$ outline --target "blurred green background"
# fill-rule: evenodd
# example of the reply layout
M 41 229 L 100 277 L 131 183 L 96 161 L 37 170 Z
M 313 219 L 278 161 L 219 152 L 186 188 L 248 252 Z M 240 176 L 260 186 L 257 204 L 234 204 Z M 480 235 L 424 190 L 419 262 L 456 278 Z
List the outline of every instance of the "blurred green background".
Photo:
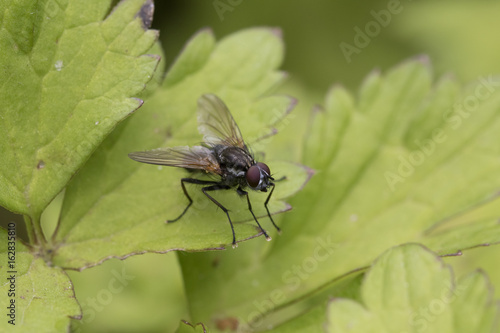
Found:
M 168 68 L 189 38 L 203 27 L 210 27 L 218 39 L 247 27 L 268 26 L 281 28 L 286 48 L 286 55 L 282 69 L 289 73 L 289 79 L 278 91 L 298 98 L 299 104 L 294 111 L 296 116 L 306 118 L 309 111 L 315 104 L 321 104 L 326 92 L 332 84 L 341 84 L 355 91 L 367 74 L 374 69 L 385 70 L 411 57 L 427 54 L 437 76 L 450 72 L 464 84 L 480 77 L 500 74 L 500 46 L 497 41 L 500 24 L 500 1 L 338 1 L 318 0 L 314 1 L 256 0 L 171 0 L 157 2 L 153 27 L 159 30 Z M 175 254 L 170 253 L 163 255 L 149 254 L 130 258 L 125 261 L 111 260 L 97 267 L 80 272 L 68 272 L 74 283 L 77 296 L 85 312 L 83 322 L 75 322 L 74 332 L 173 332 L 181 319 L 189 319 L 180 272 Z M 500 248 L 494 246 L 465 251 L 462 256 L 447 258 L 447 262 L 453 265 L 459 276 L 481 267 L 489 274 L 498 298 L 500 287 L 500 270 L 497 263 L 500 256 Z M 2 224 L 16 219 L 22 225 L 22 218 L 2 210 L 0 214 Z M 355 40 L 358 31 L 365 31 L 367 27 L 372 30 L 368 40 L 364 38 L 362 48 Z M 347 59 L 340 46 L 348 44 L 358 49 Z M 498 212 L 499 203 L 488 206 L 491 212 Z M 53 220 L 57 215 L 57 209 L 53 209 L 48 218 Z M 384 18 L 384 25 L 376 24 L 376 16 Z M 117 274 L 131 277 L 123 278 L 121 290 Z

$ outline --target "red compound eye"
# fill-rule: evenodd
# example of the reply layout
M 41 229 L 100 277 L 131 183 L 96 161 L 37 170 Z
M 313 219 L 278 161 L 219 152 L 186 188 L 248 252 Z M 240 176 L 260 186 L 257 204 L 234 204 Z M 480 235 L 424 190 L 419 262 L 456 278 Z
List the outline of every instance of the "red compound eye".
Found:
M 258 164 L 256 165 L 254 165 L 249 168 L 246 174 L 246 179 L 249 185 L 250 186 L 254 188 L 257 187 L 260 181 L 260 172 Z
M 260 162 L 256 164 L 260 169 L 264 170 L 267 174 L 268 175 L 270 176 L 271 175 L 269 167 L 265 164 Z

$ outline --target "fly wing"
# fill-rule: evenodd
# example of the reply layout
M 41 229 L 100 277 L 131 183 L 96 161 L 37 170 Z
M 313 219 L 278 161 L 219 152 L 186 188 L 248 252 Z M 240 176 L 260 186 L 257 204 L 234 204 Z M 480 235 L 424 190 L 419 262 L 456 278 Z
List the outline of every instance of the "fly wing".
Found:
M 239 147 L 247 151 L 248 151 L 239 128 L 233 118 L 229 110 L 222 100 L 215 95 L 211 94 L 205 94 L 198 99 L 198 130 L 204 137 L 204 141 L 209 144 L 216 143 L 214 144 L 221 143 L 227 145 Z
M 127 155 L 131 158 L 136 161 L 144 163 L 178 167 L 193 169 L 204 170 L 210 173 L 217 174 L 221 174 L 220 166 L 216 159 L 209 148 L 201 146 L 194 146 L 192 147 L 186 146 L 179 147 L 161 148 L 148 151 L 134 152 Z

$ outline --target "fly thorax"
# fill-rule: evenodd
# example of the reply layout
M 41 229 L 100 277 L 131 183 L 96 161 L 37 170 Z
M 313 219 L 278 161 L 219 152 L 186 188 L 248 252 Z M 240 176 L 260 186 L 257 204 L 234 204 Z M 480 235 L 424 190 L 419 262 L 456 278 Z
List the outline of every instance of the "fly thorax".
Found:
M 240 148 L 229 146 L 224 147 L 217 147 L 220 149 L 216 149 L 220 165 L 228 172 L 237 177 L 244 177 L 248 168 L 253 164 L 253 159 L 247 152 Z

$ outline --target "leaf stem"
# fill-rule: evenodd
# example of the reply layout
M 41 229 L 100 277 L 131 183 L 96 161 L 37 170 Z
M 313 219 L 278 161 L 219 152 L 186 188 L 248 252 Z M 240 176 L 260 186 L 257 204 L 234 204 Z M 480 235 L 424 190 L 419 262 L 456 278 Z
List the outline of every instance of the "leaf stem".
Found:
M 25 215 L 24 216 L 24 220 L 26 227 L 29 240 L 29 243 L 32 245 L 36 243 L 36 236 L 34 232 L 33 225 L 29 216 Z
M 41 229 L 40 217 L 39 215 L 34 218 L 30 216 L 25 215 L 24 218 L 26 225 L 27 230 L 29 239 L 31 245 L 38 245 L 45 249 L 47 242 L 43 232 L 42 227 Z

